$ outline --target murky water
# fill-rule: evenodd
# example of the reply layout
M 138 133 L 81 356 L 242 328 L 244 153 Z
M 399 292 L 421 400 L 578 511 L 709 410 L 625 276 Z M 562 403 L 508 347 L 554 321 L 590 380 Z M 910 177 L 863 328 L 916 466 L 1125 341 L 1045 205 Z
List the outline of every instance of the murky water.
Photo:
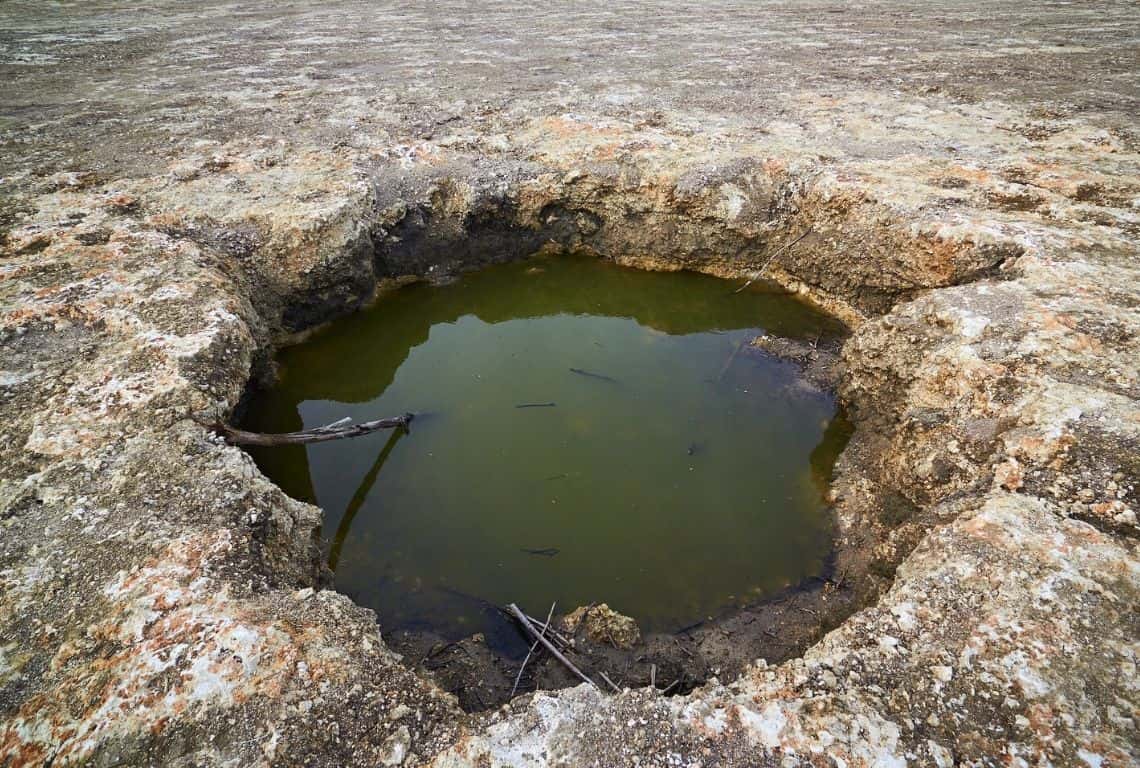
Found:
M 454 638 L 480 629 L 481 602 L 516 602 L 537 615 L 557 600 L 561 610 L 600 601 L 637 619 L 644 630 L 668 630 L 766 595 L 821 572 L 829 548 L 830 520 L 821 497 L 842 430 L 827 430 L 837 411 L 833 398 L 802 383 L 794 364 L 737 349 L 762 331 L 809 340 L 839 332 L 833 323 L 790 298 L 756 289 L 734 294 L 734 284 L 692 274 L 645 273 L 578 258 L 543 258 L 472 273 L 445 287 L 406 287 L 279 355 L 281 383 L 253 401 L 243 426 L 262 432 L 289 431 L 351 417 L 356 421 L 416 411 L 410 434 L 388 433 L 304 447 L 262 449 L 254 454 L 263 470 L 289 493 L 324 507 L 326 551 L 338 588 L 377 611 L 383 628 L 428 628 Z

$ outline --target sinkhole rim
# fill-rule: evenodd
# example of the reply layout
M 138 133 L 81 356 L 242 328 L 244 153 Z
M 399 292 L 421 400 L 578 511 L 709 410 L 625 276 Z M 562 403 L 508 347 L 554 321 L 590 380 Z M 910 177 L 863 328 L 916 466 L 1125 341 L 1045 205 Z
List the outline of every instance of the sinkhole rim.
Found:
M 755 604 L 745 604 L 729 608 L 709 622 L 697 622 L 714 624 L 723 632 L 721 625 L 728 624 L 758 610 L 762 614 L 769 605 L 790 601 L 794 603 L 807 602 L 818 605 L 817 592 L 832 583 L 840 543 L 836 535 L 836 517 L 834 500 L 829 498 L 824 505 L 831 530 L 826 558 L 820 575 L 806 578 L 775 594 L 764 596 Z M 817 629 L 805 638 L 801 632 L 789 653 L 750 654 L 731 664 L 727 676 L 733 679 L 756 658 L 765 658 L 771 661 L 781 661 L 799 656 L 818 640 L 826 630 L 835 626 L 863 604 L 830 606 L 828 619 L 821 618 L 821 612 L 808 606 L 802 606 L 803 615 L 817 617 L 802 624 L 814 623 Z M 371 307 L 386 293 L 385 288 L 398 288 L 410 283 L 434 283 L 422 275 L 393 285 L 379 284 L 368 300 L 324 322 L 318 323 L 300 332 L 280 337 L 275 344 L 269 345 L 265 358 L 271 364 L 281 349 L 304 342 L 342 317 Z M 767 288 L 804 304 L 826 321 L 836 325 L 839 351 L 851 337 L 851 329 L 843 320 L 814 302 L 804 301 L 802 296 L 769 282 Z M 849 419 L 849 415 L 841 400 L 836 397 L 835 410 L 830 421 L 846 423 L 846 433 L 829 465 L 829 483 L 833 485 L 836 475 L 836 464 L 847 449 L 856 427 Z M 262 376 L 252 375 L 247 384 L 238 412 L 248 405 L 249 399 L 265 388 L 267 381 L 263 371 Z M 672 694 L 684 694 L 703 683 L 713 675 L 725 677 L 724 665 L 718 665 L 688 684 L 678 687 Z M 327 517 L 325 509 L 315 504 L 320 511 L 321 524 L 314 534 L 320 542 Z M 322 582 L 357 602 L 351 594 L 344 591 L 325 573 Z M 469 711 L 481 711 L 505 702 L 499 701 L 486 705 L 468 706 L 461 700 L 461 705 Z M 621 266 L 644 272 L 663 271 L 622 261 Z M 462 268 L 461 273 L 479 272 L 489 265 L 485 264 Z M 565 686 L 557 683 L 550 685 L 538 685 L 535 690 L 550 690 Z M 686 627 L 673 634 L 690 636 L 690 628 Z M 393 637 L 389 634 L 385 641 L 393 645 Z M 272 478 L 262 473 L 275 486 L 280 487 Z M 681 267 L 678 271 L 702 272 Z M 436 683 L 440 683 L 435 674 L 428 674 Z M 728 284 L 728 280 L 718 275 L 713 275 Z M 417 669 L 422 666 L 422 659 L 420 665 L 405 665 Z M 530 261 L 529 257 L 509 261 Z M 834 397 L 838 395 L 833 385 L 831 392 Z

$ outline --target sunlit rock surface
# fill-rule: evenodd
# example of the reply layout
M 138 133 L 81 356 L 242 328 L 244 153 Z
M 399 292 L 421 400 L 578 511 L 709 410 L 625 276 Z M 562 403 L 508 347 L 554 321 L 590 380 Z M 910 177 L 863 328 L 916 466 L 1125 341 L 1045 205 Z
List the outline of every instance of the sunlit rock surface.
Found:
M 0 764 L 15 765 L 774 765 L 1130 765 L 1140 759 L 1137 554 L 1140 166 L 1137 12 L 1134 3 L 634 3 L 614 1 L 568 5 L 340 2 L 284 5 L 5 2 L 0 8 L 0 711 Z M 314 543 L 320 511 L 284 497 L 239 450 L 221 445 L 188 416 L 232 406 L 280 339 L 360 304 L 381 284 L 560 246 L 654 268 L 688 267 L 744 279 L 801 234 L 765 271 L 855 326 L 840 387 L 857 427 L 834 489 L 840 541 L 870 555 L 843 585 L 868 603 L 799 659 L 669 699 L 638 691 L 605 697 L 584 688 L 520 698 L 508 709 L 473 717 L 395 660 L 370 614 L 325 588 Z

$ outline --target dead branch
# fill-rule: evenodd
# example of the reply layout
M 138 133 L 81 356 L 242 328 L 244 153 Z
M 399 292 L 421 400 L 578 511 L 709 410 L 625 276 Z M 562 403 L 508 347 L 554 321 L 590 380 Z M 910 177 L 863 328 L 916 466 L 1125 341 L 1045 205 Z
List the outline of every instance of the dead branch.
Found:
M 604 681 L 611 686 L 616 693 L 621 693 L 621 689 L 603 672 L 599 672 Z
M 530 648 L 519 670 L 510 695 L 512 699 L 516 692 L 524 670 L 532 655 L 539 645 L 539 641 L 537 639 Z M 552 603 L 546 622 L 542 626 L 540 636 L 545 634 L 550 625 L 556 603 Z
M 758 279 L 759 279 L 770 263 L 774 260 L 777 255 L 790 248 L 803 239 L 812 232 L 812 227 L 810 227 L 793 240 L 781 247 L 771 254 L 758 271 L 753 274 L 747 282 L 733 293 L 741 292 Z
M 618 383 L 616 379 L 607 375 L 597 373 L 577 368 L 571 367 L 569 371 L 580 376 L 610 383 Z
M 532 635 L 557 659 L 579 678 L 597 690 L 597 684 L 580 670 L 548 640 L 535 627 L 524 613 L 520 610 L 516 604 L 512 603 L 506 607 L 523 627 Z
M 349 423 L 349 419 L 345 418 L 324 426 L 290 433 L 258 433 L 237 429 L 219 420 L 206 425 L 220 435 L 231 445 L 253 445 L 269 447 L 315 443 L 357 437 L 385 429 L 401 429 L 407 432 L 415 414 L 407 413 L 401 416 L 357 423 Z
M 566 636 L 551 626 L 548 626 L 548 637 L 555 642 L 566 648 L 570 647 L 570 643 Z M 527 618 L 536 626 L 542 624 L 538 620 L 528 615 Z

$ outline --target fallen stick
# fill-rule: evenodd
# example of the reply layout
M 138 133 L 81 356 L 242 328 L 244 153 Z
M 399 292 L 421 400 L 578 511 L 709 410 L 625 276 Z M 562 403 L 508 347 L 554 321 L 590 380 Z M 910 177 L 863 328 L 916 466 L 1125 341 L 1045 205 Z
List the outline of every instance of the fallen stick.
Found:
M 794 245 L 803 239 L 813 230 L 811 226 L 799 236 L 790 242 L 779 248 L 773 253 L 769 257 L 760 268 L 747 282 L 733 293 L 741 292 L 758 279 L 776 256 Z
M 621 689 L 603 672 L 599 672 L 600 676 L 602 677 L 604 681 L 610 685 L 616 693 L 620 693 Z
M 258 433 L 237 429 L 219 421 L 212 424 L 206 424 L 225 439 L 230 445 L 254 445 L 268 447 L 316 443 L 361 436 L 385 429 L 399 428 L 407 432 L 415 414 L 408 413 L 401 416 L 365 422 L 345 424 L 343 419 L 328 425 L 307 430 L 287 433 Z
M 534 408 L 545 408 L 556 407 L 556 403 L 552 402 L 546 402 L 542 403 L 529 403 L 517 404 L 513 407 L 517 409 Z
M 519 670 L 511 692 L 510 697 L 513 698 L 516 692 L 524 670 L 529 660 L 540 643 L 536 640 L 530 648 Z M 556 603 L 552 603 L 546 622 L 543 626 L 540 634 L 543 636 L 549 627 L 555 607 Z
M 592 372 L 577 368 L 570 367 L 569 371 L 573 373 L 584 377 L 591 378 L 612 383 L 618 383 L 615 378 L 602 374 Z
M 745 341 L 741 340 L 736 346 L 722 367 L 716 379 L 718 383 L 723 380 L 725 375 L 737 357 L 745 346 Z
M 548 637 L 564 647 L 569 648 L 570 644 L 569 640 L 560 632 L 551 626 L 549 629 Z M 536 625 L 541 624 L 538 620 L 528 615 L 527 616 L 530 622 Z
M 557 659 L 579 678 L 597 690 L 597 684 L 583 673 L 564 655 L 540 633 L 516 604 L 512 603 L 506 607 L 524 627 L 532 635 Z

